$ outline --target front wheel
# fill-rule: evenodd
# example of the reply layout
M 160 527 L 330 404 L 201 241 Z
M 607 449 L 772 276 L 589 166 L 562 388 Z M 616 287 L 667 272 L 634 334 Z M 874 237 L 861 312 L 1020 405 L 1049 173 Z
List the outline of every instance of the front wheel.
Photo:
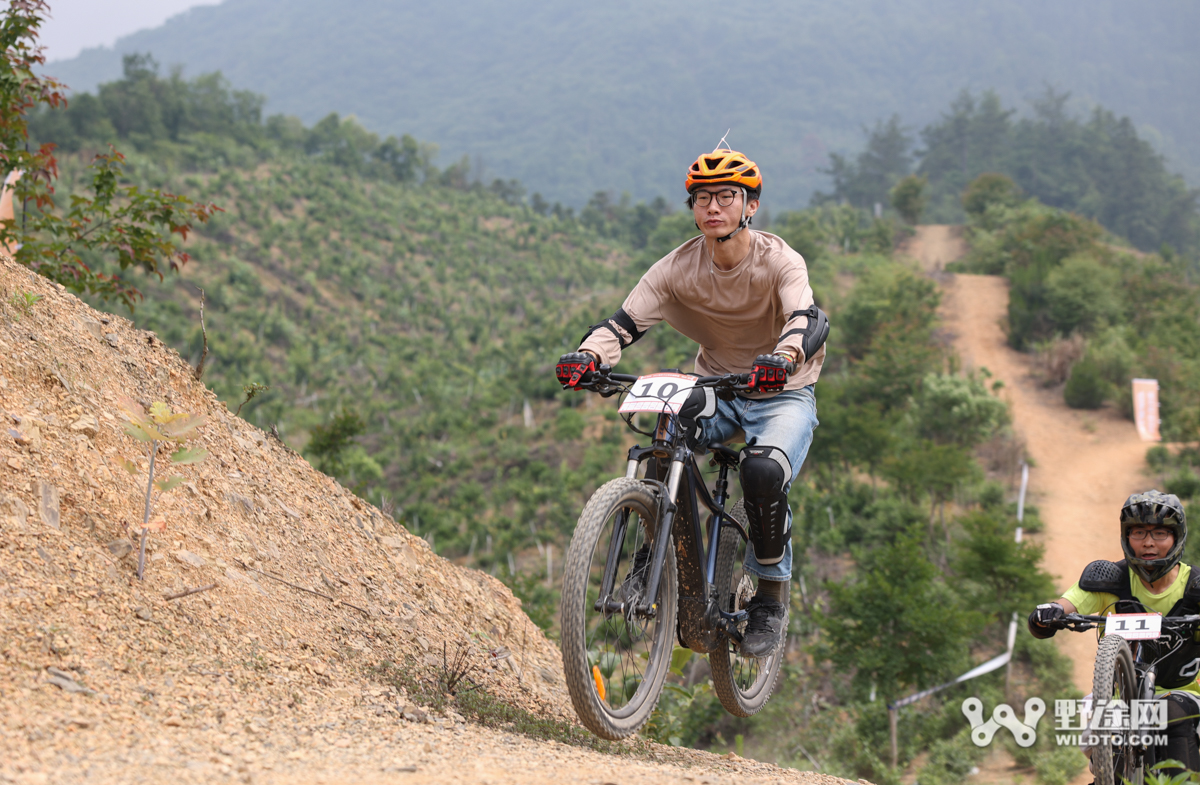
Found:
M 581 515 L 566 556 L 562 594 L 562 648 L 564 672 L 572 703 L 581 722 L 597 736 L 615 741 L 635 733 L 649 718 L 656 705 L 670 667 L 676 620 L 676 567 L 673 547 L 668 547 L 657 598 L 657 615 L 652 618 L 639 617 L 630 610 L 617 612 L 596 607 L 601 596 L 607 563 L 612 562 L 610 599 L 633 607 L 648 594 L 648 564 L 643 582 L 630 574 L 635 555 L 643 547 L 652 547 L 658 518 L 658 501 L 652 487 L 637 479 L 620 478 L 609 481 L 591 496 Z
M 1129 646 L 1123 638 L 1108 634 L 1100 640 L 1095 662 L 1092 699 L 1092 712 L 1103 711 L 1107 703 L 1119 700 L 1129 707 L 1133 700 L 1140 697 L 1137 693 L 1137 679 Z M 1129 731 L 1114 730 L 1115 734 L 1121 738 L 1121 742 L 1114 744 L 1112 738 L 1104 731 L 1099 731 L 1101 742 L 1092 749 L 1091 763 L 1096 785 L 1142 785 L 1143 771 L 1136 748 L 1128 742 Z
M 723 707 L 734 716 L 748 717 L 757 713 L 765 706 L 777 683 L 784 654 L 784 647 L 780 645 L 772 655 L 762 660 L 741 656 L 736 643 L 727 639 L 709 658 L 714 689 Z M 735 612 L 743 610 L 757 589 L 757 577 L 742 569 L 747 545 L 735 528 L 722 526 L 716 563 L 715 582 L 721 609 L 727 612 Z M 743 503 L 740 499 L 728 514 L 744 527 L 748 525 Z

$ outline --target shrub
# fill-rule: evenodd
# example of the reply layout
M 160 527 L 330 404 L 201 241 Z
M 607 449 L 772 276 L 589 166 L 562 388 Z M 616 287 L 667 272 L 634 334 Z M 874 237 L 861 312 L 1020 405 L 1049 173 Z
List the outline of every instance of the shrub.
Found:
M 1067 338 L 1057 337 L 1036 344 L 1035 349 L 1036 353 L 1034 362 L 1037 374 L 1044 385 L 1049 387 L 1064 383 L 1069 376 L 1072 366 L 1083 357 L 1086 347 L 1086 343 L 1082 335 L 1076 333 Z
M 1148 466 L 1152 471 L 1161 472 L 1168 468 L 1171 462 L 1171 453 L 1166 447 L 1160 444 L 1152 447 L 1148 449 L 1145 458 Z
M 919 224 L 920 217 L 926 206 L 927 201 L 925 191 L 928 181 L 926 177 L 914 175 L 908 175 L 900 180 L 891 190 L 889 196 L 892 207 L 897 210 L 903 220 L 911 225 Z
M 1102 264 L 1091 255 L 1079 254 L 1066 259 L 1056 268 L 1050 271 L 1046 279 L 1046 303 L 1056 331 L 1065 336 L 1077 331 L 1089 333 L 1111 321 L 1117 321 L 1124 310 L 1120 288 L 1120 276 L 1116 270 Z
M 1098 409 L 1103 405 L 1109 393 L 1110 386 L 1104 379 L 1099 365 L 1093 358 L 1086 356 L 1073 366 L 1064 390 L 1064 399 L 1069 407 L 1079 409 Z
M 1200 496 L 1200 478 L 1191 468 L 1180 468 L 1180 470 L 1166 481 L 1166 488 L 1169 493 L 1177 495 L 1182 499 L 1190 499 Z
M 1039 752 L 1034 761 L 1038 782 L 1042 785 L 1066 785 L 1073 780 L 1083 769 L 1087 761 L 1082 752 L 1077 748 L 1069 746 L 1055 746 L 1045 751 Z
M 917 426 L 921 434 L 942 443 L 950 443 L 971 447 L 985 441 L 999 428 L 1008 422 L 1007 406 L 988 391 L 982 380 L 974 375 L 964 377 L 952 374 L 929 374 L 924 379 L 921 392 L 916 399 L 914 408 Z
M 983 756 L 984 750 L 974 745 L 970 739 L 969 732 L 960 732 L 954 738 L 936 741 L 931 747 L 928 762 L 921 770 L 918 778 L 921 785 L 955 785 L 964 781 L 975 765 Z
M 1021 199 L 1021 191 L 1011 179 L 1004 175 L 996 173 L 983 173 L 969 184 L 962 197 L 963 208 L 968 215 L 974 217 L 982 215 L 992 205 L 1011 207 L 1019 203 Z
M 561 440 L 576 440 L 581 438 L 586 424 L 582 413 L 576 409 L 564 407 L 560 409 L 556 417 L 555 429 L 556 437 Z

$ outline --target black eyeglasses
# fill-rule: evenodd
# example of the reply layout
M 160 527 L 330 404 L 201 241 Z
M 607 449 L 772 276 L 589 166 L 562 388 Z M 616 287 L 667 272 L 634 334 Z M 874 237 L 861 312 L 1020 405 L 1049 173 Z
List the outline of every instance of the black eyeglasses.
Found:
M 1156 529 L 1152 530 L 1140 529 L 1136 529 L 1129 532 L 1128 537 L 1131 541 L 1144 541 L 1148 535 L 1153 541 L 1160 542 L 1164 541 L 1173 533 L 1167 529 Z
M 711 202 L 714 195 L 719 206 L 729 206 L 733 203 L 739 192 L 734 190 L 726 189 L 715 193 L 703 190 L 697 190 L 692 195 L 693 203 L 701 207 L 707 207 Z

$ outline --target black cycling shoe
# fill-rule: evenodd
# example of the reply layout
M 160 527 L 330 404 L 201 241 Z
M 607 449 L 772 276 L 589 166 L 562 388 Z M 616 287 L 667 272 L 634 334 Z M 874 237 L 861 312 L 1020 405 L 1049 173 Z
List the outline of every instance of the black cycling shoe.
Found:
M 740 653 L 744 656 L 759 659 L 763 659 L 772 655 L 784 640 L 787 626 L 787 613 L 783 604 L 777 600 L 765 599 L 753 596 L 745 609 L 750 614 L 740 648 Z
M 649 544 L 645 544 L 634 554 L 632 564 L 629 572 L 616 593 L 616 599 L 620 602 L 631 603 L 636 601 L 645 595 L 646 575 L 651 555 Z

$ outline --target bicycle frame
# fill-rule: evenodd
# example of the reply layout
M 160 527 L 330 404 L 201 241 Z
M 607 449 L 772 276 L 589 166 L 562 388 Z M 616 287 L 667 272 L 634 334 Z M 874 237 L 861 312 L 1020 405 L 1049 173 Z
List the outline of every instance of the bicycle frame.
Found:
M 673 536 L 676 544 L 679 585 L 679 636 L 682 643 L 696 651 L 711 652 L 728 639 L 741 640 L 737 625 L 748 617 L 745 611 L 730 613 L 722 610 L 715 585 L 717 552 L 722 530 L 733 527 L 745 541 L 748 537 L 746 530 L 726 512 L 729 470 L 738 464 L 738 454 L 722 445 L 713 445 L 714 457 L 719 466 L 715 493 L 710 493 L 691 449 L 678 437 L 675 414 L 659 413 L 653 443 L 647 447 L 635 446 L 629 450 L 626 476 L 635 480 L 643 464 L 647 467 L 644 481 L 657 487 L 659 493 L 658 518 L 653 527 L 653 548 L 647 582 L 648 594 L 635 609 L 613 600 L 612 594 L 619 568 L 619 558 L 628 523 L 627 514 L 617 521 L 608 550 L 600 597 L 596 603 L 596 610 L 608 613 L 632 614 L 646 618 L 656 617 L 659 588 L 668 548 Z M 706 540 L 696 496 L 711 513 Z M 660 461 L 668 459 L 664 480 Z

